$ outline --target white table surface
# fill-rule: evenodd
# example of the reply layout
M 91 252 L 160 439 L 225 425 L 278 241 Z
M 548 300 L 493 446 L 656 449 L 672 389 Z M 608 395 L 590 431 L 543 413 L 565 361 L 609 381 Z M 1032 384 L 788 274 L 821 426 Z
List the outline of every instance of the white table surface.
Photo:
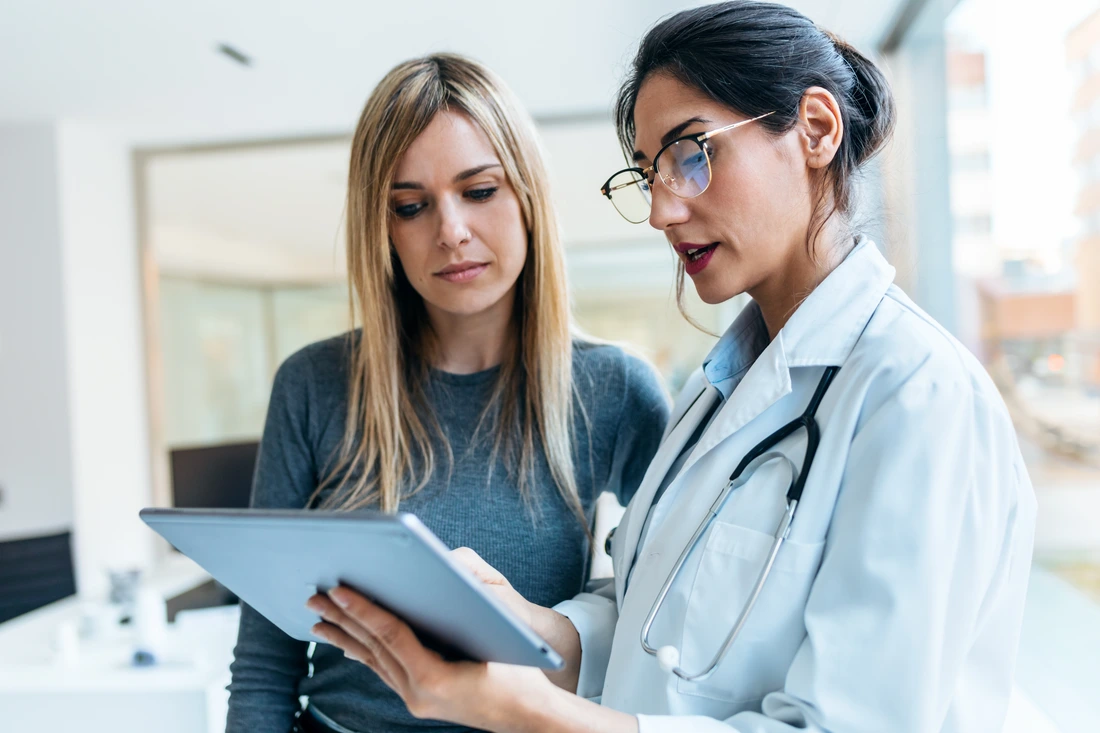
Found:
M 155 730 L 167 733 L 197 733 L 224 730 L 226 693 L 239 613 L 237 606 L 180 612 L 169 626 L 156 665 L 135 667 L 131 662 L 136 643 L 136 632 L 128 627 L 101 625 L 94 636 L 80 639 L 75 656 L 67 660 L 57 651 L 59 630 L 66 625 L 79 627 L 93 604 L 73 596 L 0 625 L 0 715 L 5 733 L 79 730 L 90 733 L 124 733 Z M 168 599 L 210 580 L 208 575 L 185 557 L 175 554 L 150 574 L 146 585 Z

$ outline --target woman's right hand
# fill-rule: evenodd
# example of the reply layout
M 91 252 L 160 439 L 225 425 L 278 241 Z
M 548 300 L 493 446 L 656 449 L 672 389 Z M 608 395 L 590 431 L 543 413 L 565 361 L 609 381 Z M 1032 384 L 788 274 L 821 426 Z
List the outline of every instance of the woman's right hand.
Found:
M 489 587 L 505 605 L 524 621 L 562 657 L 565 663 L 563 669 L 555 672 L 544 670 L 547 677 L 557 686 L 571 692 L 576 692 L 577 688 L 581 654 L 580 638 L 570 619 L 556 611 L 530 602 L 514 589 L 506 578 L 470 548 L 463 547 L 451 551 L 451 556 L 471 571 L 478 579 Z

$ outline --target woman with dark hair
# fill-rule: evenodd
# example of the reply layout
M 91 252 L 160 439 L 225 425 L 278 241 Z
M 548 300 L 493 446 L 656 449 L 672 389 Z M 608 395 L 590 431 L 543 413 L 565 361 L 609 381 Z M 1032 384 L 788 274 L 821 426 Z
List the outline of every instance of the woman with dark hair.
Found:
M 404 623 L 343 587 L 310 602 L 326 621 L 316 631 L 379 673 L 419 716 L 448 719 L 496 731 L 814 731 L 883 733 L 1000 731 L 1009 700 L 1031 556 L 1036 504 L 1009 416 L 994 385 L 972 355 L 893 284 L 894 270 L 852 223 L 853 179 L 890 136 L 895 110 L 887 82 L 871 60 L 792 9 L 778 4 L 738 0 L 681 12 L 655 26 L 643 40 L 617 104 L 617 125 L 631 166 L 611 176 L 601 190 L 630 222 L 645 221 L 665 234 L 702 300 L 714 304 L 747 292 L 752 298 L 681 393 L 661 445 L 613 540 L 615 582 L 549 609 L 526 602 L 500 574 L 467 551 L 461 557 L 567 659 L 566 670 L 553 674 L 492 664 L 449 664 L 422 647 Z

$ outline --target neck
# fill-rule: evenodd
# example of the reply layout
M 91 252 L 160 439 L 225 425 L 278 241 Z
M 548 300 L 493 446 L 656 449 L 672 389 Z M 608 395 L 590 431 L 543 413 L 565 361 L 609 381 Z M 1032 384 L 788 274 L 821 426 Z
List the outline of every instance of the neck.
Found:
M 432 346 L 429 350 L 431 365 L 436 369 L 455 374 L 470 374 L 489 369 L 502 363 L 511 338 L 511 328 L 515 293 L 514 289 L 490 308 L 475 314 L 457 314 L 441 311 L 426 303 L 431 329 Z
M 789 259 L 772 275 L 748 292 L 758 305 L 768 330 L 769 340 L 773 340 L 813 290 L 843 261 L 854 245 L 854 241 L 845 234 L 838 223 L 830 219 L 823 228 L 817 240 L 817 256 L 813 258 L 802 243 L 791 246 Z

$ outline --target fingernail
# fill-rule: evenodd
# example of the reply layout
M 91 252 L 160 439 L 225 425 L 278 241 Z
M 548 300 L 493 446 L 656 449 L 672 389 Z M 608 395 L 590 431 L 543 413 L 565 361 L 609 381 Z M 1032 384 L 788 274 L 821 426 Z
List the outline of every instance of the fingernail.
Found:
M 342 608 L 348 608 L 348 601 L 344 595 L 344 591 L 339 588 L 334 588 L 328 592 L 328 596 L 339 606 Z

